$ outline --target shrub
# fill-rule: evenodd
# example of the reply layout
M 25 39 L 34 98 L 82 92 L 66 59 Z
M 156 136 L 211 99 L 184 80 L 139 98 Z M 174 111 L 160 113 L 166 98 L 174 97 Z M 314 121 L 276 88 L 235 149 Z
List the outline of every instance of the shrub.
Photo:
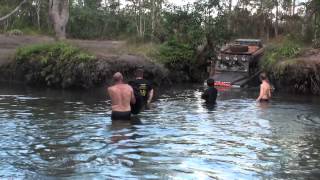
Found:
M 84 87 L 86 88 L 92 86 L 98 73 L 95 70 L 95 63 L 96 57 L 88 53 L 84 52 L 77 48 L 65 43 L 54 43 L 52 44 L 41 44 L 24 47 L 17 50 L 16 55 L 17 71 L 23 73 L 20 73 L 25 81 L 30 84 L 44 85 L 56 87 L 60 87 L 67 88 L 77 86 Z
M 312 59 L 315 58 L 317 51 L 305 49 L 300 48 L 300 44 L 295 41 L 289 41 L 287 40 L 281 43 L 272 45 L 268 47 L 264 58 L 261 64 L 263 69 L 268 72 L 271 79 L 275 84 L 279 88 L 299 93 L 303 93 L 320 94 L 320 78 L 319 74 L 320 68 L 318 61 Z
M 88 61 L 95 59 L 95 56 L 92 55 L 86 52 L 84 52 L 80 49 L 75 47 L 68 44 L 59 42 L 60 43 L 44 44 L 40 44 L 19 48 L 16 53 L 16 58 L 17 62 L 20 62 L 33 60 L 41 62 L 41 63 L 46 64 L 50 62 L 48 61 L 79 61 L 83 62 Z
M 121 51 L 116 53 L 121 54 L 132 54 L 142 56 L 148 59 L 153 59 L 154 57 L 158 52 L 159 46 L 161 45 L 154 43 L 138 43 L 130 42 L 126 44 L 124 48 L 121 48 Z
M 21 30 L 17 29 L 13 29 L 11 30 L 10 30 L 6 33 L 10 36 L 19 36 L 23 35 L 23 32 Z
M 320 48 L 320 38 L 316 39 L 314 39 L 313 42 L 313 48 L 317 49 Z
M 276 70 L 273 68 L 279 63 L 282 61 L 284 61 L 292 58 L 298 55 L 301 51 L 301 47 L 300 43 L 286 39 L 282 42 L 278 44 L 271 44 L 267 47 L 266 52 L 262 61 L 260 65 L 263 67 L 261 68 L 267 71 L 272 71 Z
M 167 42 L 160 46 L 159 51 L 155 56 L 159 62 L 164 64 L 169 67 L 171 67 L 189 65 L 193 64 L 195 61 L 195 50 L 187 44 L 180 43 L 175 40 L 172 40 Z

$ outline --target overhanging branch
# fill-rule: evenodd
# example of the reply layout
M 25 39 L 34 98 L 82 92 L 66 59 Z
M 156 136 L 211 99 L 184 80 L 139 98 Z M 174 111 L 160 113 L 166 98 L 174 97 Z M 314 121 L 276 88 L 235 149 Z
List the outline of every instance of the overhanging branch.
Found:
M 14 14 L 20 9 L 23 4 L 27 2 L 27 0 L 23 0 L 13 11 L 6 15 L 0 18 L 0 22 L 5 20 Z

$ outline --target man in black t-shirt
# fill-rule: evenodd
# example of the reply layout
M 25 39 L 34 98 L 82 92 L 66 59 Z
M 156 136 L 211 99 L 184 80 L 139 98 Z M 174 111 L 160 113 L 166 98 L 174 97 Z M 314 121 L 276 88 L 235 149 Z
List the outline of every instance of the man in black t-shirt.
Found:
M 137 99 L 136 104 L 132 106 L 132 113 L 134 114 L 138 114 L 144 107 L 148 107 L 149 106 L 151 102 L 153 97 L 154 91 L 150 82 L 143 78 L 143 73 L 144 73 L 142 68 L 140 68 L 136 70 L 135 74 L 136 78 L 135 80 L 130 82 L 129 84 L 133 87 L 135 95 Z
M 203 93 L 201 97 L 207 102 L 205 103 L 212 105 L 216 103 L 217 96 L 217 92 L 218 92 L 216 88 L 214 86 L 215 82 L 214 79 L 210 78 L 207 81 L 208 89 L 206 89 L 204 93 Z

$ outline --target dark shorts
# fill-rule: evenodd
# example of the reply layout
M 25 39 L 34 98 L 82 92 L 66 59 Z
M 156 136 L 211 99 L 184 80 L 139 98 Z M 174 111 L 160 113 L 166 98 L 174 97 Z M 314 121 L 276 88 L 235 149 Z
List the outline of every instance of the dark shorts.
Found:
M 130 111 L 124 112 L 112 111 L 111 118 L 113 120 L 130 120 L 131 118 L 131 113 Z
M 269 99 L 260 99 L 260 102 L 269 102 Z

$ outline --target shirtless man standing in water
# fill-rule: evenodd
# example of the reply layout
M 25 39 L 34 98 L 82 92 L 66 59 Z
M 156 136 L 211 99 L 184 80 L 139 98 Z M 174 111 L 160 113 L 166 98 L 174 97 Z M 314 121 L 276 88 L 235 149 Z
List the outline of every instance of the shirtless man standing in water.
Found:
M 259 96 L 256 101 L 259 102 L 268 102 L 270 100 L 271 96 L 271 87 L 269 82 L 265 73 L 261 73 L 260 75 L 260 79 L 262 83 L 261 82 L 260 88 L 260 92 Z
M 131 118 L 131 110 L 130 103 L 134 104 L 136 100 L 135 99 L 132 87 L 127 84 L 124 83 L 122 74 L 120 72 L 116 72 L 113 77 L 114 85 L 108 88 L 108 93 L 111 98 L 112 106 L 112 112 L 111 119 L 114 120 L 130 120 Z

